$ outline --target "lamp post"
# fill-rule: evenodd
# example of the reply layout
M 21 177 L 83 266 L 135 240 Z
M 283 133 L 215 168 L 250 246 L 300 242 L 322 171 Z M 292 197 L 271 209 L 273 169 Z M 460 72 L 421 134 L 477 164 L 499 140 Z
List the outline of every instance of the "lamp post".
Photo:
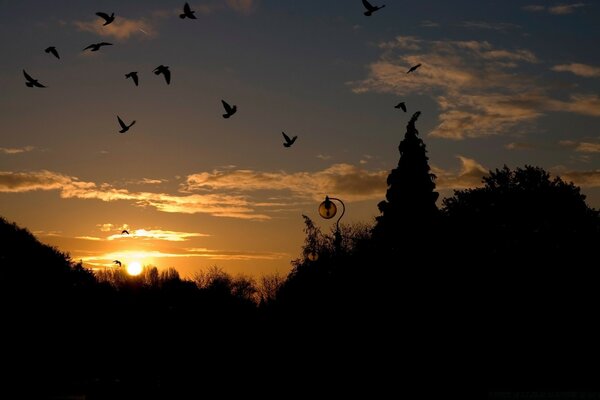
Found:
M 339 225 L 340 220 L 344 216 L 345 212 L 345 205 L 341 199 L 332 197 L 326 196 L 324 201 L 319 205 L 319 213 L 322 218 L 327 219 L 331 219 L 336 215 L 337 211 L 337 207 L 332 200 L 339 201 L 342 206 L 342 212 L 336 222 L 336 228 L 334 242 L 335 250 L 338 254 L 341 246 L 341 235 Z

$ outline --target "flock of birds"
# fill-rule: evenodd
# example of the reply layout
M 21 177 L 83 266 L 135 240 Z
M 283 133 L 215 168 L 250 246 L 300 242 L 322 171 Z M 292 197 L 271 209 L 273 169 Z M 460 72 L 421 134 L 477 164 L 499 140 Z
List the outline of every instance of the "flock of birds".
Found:
M 168 66 L 160 65 L 153 70 L 155 75 L 163 75 L 167 86 L 171 81 L 171 73 Z M 35 79 L 24 70 L 22 71 L 26 80 L 25 84 L 28 87 L 46 88 L 47 87 Z M 237 105 L 231 105 L 224 100 L 221 100 L 225 112 L 222 116 L 227 119 L 234 115 L 237 111 Z M 375 6 L 366 0 L 361 0 L 366 10 L 364 16 L 370 16 L 375 12 L 385 7 L 385 5 Z M 183 8 L 183 12 L 178 16 L 182 19 L 197 19 L 194 12 L 186 1 Z M 106 26 L 114 22 L 115 18 L 114 12 L 109 14 L 102 12 L 97 12 L 96 15 L 104 20 L 103 26 Z M 112 43 L 104 42 L 100 42 L 91 44 L 83 49 L 83 51 L 89 50 L 93 52 L 99 51 L 103 46 L 112 46 Z M 137 122 L 134 120 L 127 125 L 117 114 L 118 123 L 120 127 L 119 133 L 125 133 Z M 290 137 L 284 132 L 282 132 L 284 140 L 283 146 L 289 148 L 295 143 L 297 136 Z M 139 79 L 137 70 L 125 74 L 125 79 L 131 79 L 135 86 L 139 86 Z M 45 49 L 45 52 L 51 54 L 58 59 L 61 58 L 55 46 L 50 46 Z M 402 102 L 394 107 L 407 112 L 406 103 Z M 411 67 L 406 74 L 416 71 L 422 64 L 418 64 Z
M 163 75 L 167 86 L 171 81 L 171 73 L 168 66 L 160 65 L 153 70 L 155 75 Z M 237 105 L 231 105 L 224 100 L 221 100 L 225 113 L 221 116 L 227 120 L 237 112 Z M 370 16 L 375 12 L 385 7 L 385 5 L 377 6 L 373 6 L 368 0 L 361 0 L 366 10 L 364 16 Z M 191 9 L 190 5 L 186 2 L 183 8 L 183 12 L 178 16 L 182 19 L 196 19 L 195 12 Z M 25 83 L 27 87 L 47 88 L 42 84 L 23 70 L 26 81 Z M 97 12 L 96 15 L 104 20 L 103 26 L 107 26 L 115 21 L 115 13 L 108 14 L 103 12 Z M 125 133 L 137 122 L 134 120 L 128 124 L 123 121 L 120 116 L 116 115 L 120 128 L 119 133 Z M 103 42 L 91 44 L 83 49 L 83 51 L 89 50 L 93 52 L 99 51 L 103 46 L 111 46 L 113 43 Z M 284 140 L 283 146 L 287 148 L 291 147 L 296 141 L 298 137 L 294 136 L 290 138 L 285 132 L 282 132 Z M 135 86 L 139 86 L 139 79 L 137 70 L 125 74 L 125 79 L 131 79 Z M 51 54 L 58 59 L 61 58 L 55 46 L 45 48 L 45 52 Z M 406 113 L 407 109 L 405 102 L 400 102 L 393 108 L 400 109 Z M 406 73 L 408 74 L 413 72 L 420 68 L 422 64 L 418 64 L 410 67 Z M 113 263 L 121 267 L 123 262 L 114 259 Z M 122 235 L 129 235 L 128 230 L 123 230 Z

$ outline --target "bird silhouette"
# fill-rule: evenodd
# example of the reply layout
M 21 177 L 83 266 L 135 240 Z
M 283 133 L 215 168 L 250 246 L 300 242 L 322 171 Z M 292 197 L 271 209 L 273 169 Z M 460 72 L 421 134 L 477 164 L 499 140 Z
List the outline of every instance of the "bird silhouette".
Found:
M 379 6 L 374 6 L 371 4 L 366 0 L 362 0 L 362 2 L 364 6 L 367 10 L 364 14 L 366 16 L 371 16 L 373 12 L 374 12 L 385 7 L 385 5 Z
M 283 146 L 288 148 L 292 146 L 296 140 L 298 136 L 294 136 L 294 137 L 290 139 L 290 137 L 283 132 L 282 133 L 282 134 L 286 142 L 283 145 Z
M 105 26 L 113 22 L 115 18 L 114 14 L 113 12 L 110 16 L 106 13 L 102 12 L 97 12 L 96 15 L 104 19 L 105 21 L 106 22 L 102 25 Z
M 229 118 L 234 114 L 235 114 L 237 110 L 237 106 L 236 105 L 230 106 L 226 101 L 222 100 L 221 100 L 226 113 L 226 114 L 221 115 L 226 119 Z
M 138 86 L 139 82 L 138 76 L 136 71 L 135 71 L 125 74 L 126 79 L 131 78 L 136 86 Z
M 422 64 L 420 62 L 419 64 L 412 66 L 407 72 L 407 74 L 412 72 L 416 70 L 420 67 L 421 67 Z
M 28 74 L 27 74 L 25 70 L 23 70 L 23 73 L 27 81 L 26 84 L 27 87 L 31 87 L 46 88 L 46 86 L 45 86 L 38 82 L 39 81 L 33 78 Z
M 56 49 L 56 47 L 52 46 L 48 47 L 45 50 L 46 53 L 50 53 L 54 55 L 57 59 L 60 59 L 60 57 Z
M 129 231 L 128 230 L 124 230 L 123 229 L 122 234 L 126 234 L 129 235 Z
M 98 43 L 92 44 L 83 49 L 82 51 L 84 51 L 88 49 L 91 49 L 91 51 L 97 51 L 103 46 L 113 45 L 112 44 L 112 43 L 105 42 L 102 42 Z
M 136 122 L 135 120 L 130 123 L 132 124 L 127 125 L 123 122 L 119 116 L 117 116 L 119 124 L 120 125 L 122 129 L 118 132 L 123 133 L 124 133 L 128 131 L 129 130 L 131 126 L 133 126 Z
M 161 74 L 162 73 L 163 74 L 167 84 L 170 84 L 171 74 L 168 66 L 161 65 L 156 68 L 155 68 L 153 72 L 157 75 Z
M 407 110 L 406 106 L 404 102 L 400 102 L 399 104 L 395 106 L 395 108 L 400 109 L 401 109 L 405 112 L 407 112 Z
M 192 19 L 197 19 L 195 15 L 194 16 L 195 11 L 192 11 L 188 3 L 186 2 L 184 6 L 183 13 L 179 15 L 181 19 L 185 19 L 186 17 Z
M 119 260 L 115 260 L 112 262 L 120 267 L 122 266 L 122 264 Z

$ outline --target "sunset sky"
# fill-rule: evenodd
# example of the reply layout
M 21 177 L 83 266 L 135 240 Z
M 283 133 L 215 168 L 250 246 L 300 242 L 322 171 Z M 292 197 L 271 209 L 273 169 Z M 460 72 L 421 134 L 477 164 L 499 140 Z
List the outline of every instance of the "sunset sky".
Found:
M 0 215 L 32 231 L 42 241 L 56 246 L 92 267 L 111 266 L 114 259 L 176 268 L 185 275 L 213 265 L 251 275 L 290 271 L 290 261 L 299 256 L 304 237 L 302 214 L 308 215 L 327 231 L 336 220 L 321 221 L 316 210 L 326 194 L 344 199 L 348 210 L 342 222 L 371 222 L 378 213 L 376 204 L 384 198 L 387 173 L 398 164 L 398 146 L 412 113 L 422 111 L 417 127 L 426 144 L 442 198 L 454 189 L 477 186 L 487 169 L 528 164 L 542 167 L 582 186 L 591 207 L 600 208 L 600 3 L 593 1 L 425 1 L 373 0 L 372 4 L 387 6 L 367 18 L 360 0 L 222 0 L 190 1 L 198 20 L 179 19 L 185 1 L 0 1 Z M 161 64 L 169 66 L 173 77 L 170 85 L 151 71 Z M 238 113 L 224 120 L 221 99 L 238 106 Z M 23 69 L 48 88 L 26 88 Z M 117 14 L 113 24 L 103 27 L 97 10 Z M 135 124 L 126 134 L 120 134 L 116 115 Z M 299 138 L 291 148 L 283 148 L 282 131 Z M 89 43 L 113 42 L 97 52 L 82 51 Z M 141 85 L 137 88 L 124 74 L 138 70 Z M 57 47 L 60 60 L 43 51 L 48 45 Z M 419 62 L 423 66 L 409 75 L 406 70 Z M 408 113 L 393 107 L 405 100 Z

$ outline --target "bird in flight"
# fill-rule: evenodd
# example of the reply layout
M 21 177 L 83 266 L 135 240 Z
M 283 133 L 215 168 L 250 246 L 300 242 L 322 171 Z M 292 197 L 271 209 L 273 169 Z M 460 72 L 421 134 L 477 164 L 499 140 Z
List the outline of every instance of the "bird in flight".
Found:
M 283 145 L 283 146 L 288 148 L 292 146 L 296 140 L 298 136 L 294 136 L 294 137 L 290 139 L 290 137 L 283 132 L 282 133 L 282 134 L 286 142 Z
M 113 22 L 115 18 L 114 14 L 113 12 L 110 16 L 106 13 L 102 12 L 97 12 L 96 15 L 104 19 L 105 21 L 106 22 L 102 25 L 105 26 Z
M 122 234 L 126 234 L 129 235 L 129 231 L 128 230 L 124 230 L 123 229 Z
M 135 71 L 125 74 L 126 79 L 128 78 L 132 78 L 133 82 L 134 82 L 135 86 L 138 86 L 139 82 L 138 76 L 136 71 Z
M 226 114 L 221 115 L 226 119 L 229 118 L 234 114 L 235 114 L 237 110 L 237 106 L 236 105 L 230 106 L 226 101 L 222 100 L 221 100 L 226 113 Z
M 400 109 L 401 109 L 405 112 L 407 112 L 407 108 L 406 107 L 405 102 L 400 102 L 399 104 L 395 106 L 395 108 Z
M 97 51 L 103 46 L 113 45 L 112 44 L 112 43 L 105 42 L 102 42 L 98 43 L 92 44 L 83 49 L 83 51 L 88 50 L 86 49 L 91 49 L 91 51 Z
M 407 74 L 412 72 L 416 70 L 420 67 L 421 67 L 422 64 L 420 62 L 419 64 L 412 66 L 407 72 Z
M 362 0 L 362 2 L 364 6 L 367 10 L 364 14 L 366 16 L 371 16 L 373 12 L 377 11 L 385 7 L 385 5 L 379 6 L 374 6 L 371 4 L 366 0 Z
M 27 87 L 31 87 L 46 88 L 46 86 L 45 86 L 38 82 L 39 81 L 33 78 L 28 74 L 27 74 L 25 70 L 23 70 L 23 73 L 27 81 L 26 84 Z
M 121 127 L 120 133 L 124 133 L 128 131 L 129 130 L 131 126 L 133 126 L 136 122 L 135 120 L 130 123 L 132 124 L 127 125 L 123 122 L 119 116 L 117 116 L 119 124 Z
M 60 57 L 56 49 L 56 47 L 52 46 L 48 47 L 45 50 L 46 53 L 50 53 L 54 55 L 57 59 L 60 59 Z
M 194 16 L 195 11 L 192 11 L 188 3 L 186 2 L 184 6 L 183 13 L 179 15 L 181 19 L 185 19 L 186 17 L 192 19 L 197 19 L 195 15 Z
M 168 66 L 161 65 L 156 68 L 155 68 L 153 72 L 157 75 L 161 74 L 162 73 L 163 74 L 167 84 L 171 84 L 170 83 L 171 74 Z
M 115 260 L 112 262 L 120 267 L 122 266 L 122 264 L 119 260 Z

